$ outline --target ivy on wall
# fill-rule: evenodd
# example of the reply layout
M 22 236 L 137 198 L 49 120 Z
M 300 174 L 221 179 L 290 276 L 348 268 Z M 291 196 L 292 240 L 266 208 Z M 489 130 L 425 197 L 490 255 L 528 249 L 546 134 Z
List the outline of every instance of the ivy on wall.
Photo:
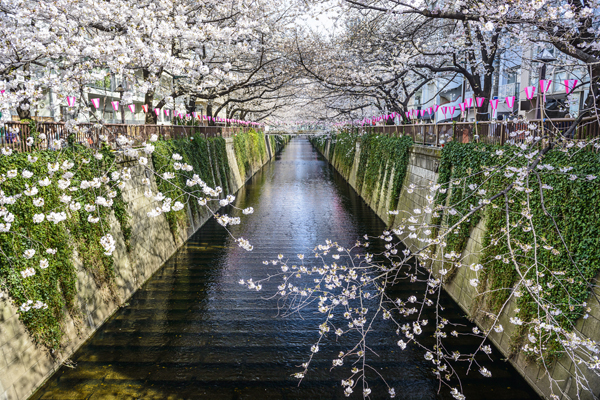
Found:
M 341 133 L 337 134 L 332 137 L 330 150 L 332 153 L 332 160 L 342 175 L 349 176 L 353 166 L 356 150 L 356 144 L 359 136 L 356 132 L 350 131 L 342 131 Z
M 155 142 L 155 150 L 152 155 L 153 163 L 156 173 L 161 174 L 168 172 L 176 173 L 177 184 L 173 185 L 168 181 L 161 179 L 156 180 L 158 189 L 164 195 L 174 201 L 188 202 L 191 212 L 196 215 L 202 211 L 202 207 L 195 200 L 189 201 L 190 196 L 182 191 L 179 187 L 186 187 L 186 181 L 196 173 L 210 187 L 220 186 L 225 194 L 229 192 L 230 171 L 226 151 L 226 142 L 222 137 L 206 138 L 200 134 L 188 139 L 182 139 L 161 141 Z M 179 211 L 164 213 L 172 233 L 176 239 L 179 228 L 186 220 L 186 208 Z M 181 163 L 186 163 L 194 168 L 193 172 L 175 171 L 174 164 L 170 160 L 174 153 L 182 156 Z M 186 188 L 187 192 L 199 197 L 204 197 L 202 190 L 199 186 L 191 188 Z
M 583 179 L 569 179 L 569 176 L 585 177 L 589 175 L 600 175 L 600 160 L 597 153 L 579 150 L 571 152 L 550 151 L 542 159 L 542 165 L 551 165 L 553 169 L 540 170 L 539 179 L 532 175 L 520 190 L 513 189 L 508 194 L 508 201 L 501 197 L 463 223 L 456 234 L 450 234 L 445 252 L 454 251 L 458 253 L 464 251 L 471 231 L 483 217 L 485 222 L 484 250 L 481 261 L 484 268 L 480 277 L 479 292 L 490 291 L 479 302 L 480 307 L 497 313 L 513 291 L 517 289 L 521 296 L 517 300 L 518 317 L 525 321 L 529 321 L 551 310 L 563 328 L 571 330 L 578 318 L 589 311 L 582 305 L 589 299 L 591 288 L 587 282 L 593 282 L 600 269 L 600 213 L 597 206 L 600 202 L 600 186 Z M 507 164 L 516 168 L 526 166 L 528 162 L 518 148 L 479 144 L 463 144 L 451 142 L 443 148 L 438 184 L 450 184 L 451 189 L 437 195 L 436 204 L 452 204 L 457 215 L 440 215 L 437 222 L 443 221 L 445 226 L 451 226 L 483 198 L 475 192 L 484 189 L 488 195 L 500 192 L 516 179 L 506 167 L 499 173 L 486 174 L 486 170 Z M 541 270 L 521 268 L 524 277 L 540 284 L 542 288 L 541 298 L 552 305 L 547 311 L 541 310 L 525 288 L 514 288 L 520 278 L 511 258 L 506 234 L 507 218 L 510 228 L 511 246 L 518 264 L 531 265 L 534 253 Z M 546 343 L 546 355 L 551 358 L 560 354 L 561 347 L 553 335 Z M 515 345 L 528 330 L 522 325 L 518 335 L 512 338 Z M 473 184 L 480 186 L 476 190 L 468 187 Z M 559 169 L 573 167 L 566 173 Z
M 2 262 L 0 266 L 0 286 L 18 306 L 31 299 L 38 299 L 49 306 L 32 312 L 20 313 L 20 318 L 36 342 L 52 349 L 58 348 L 63 334 L 61 326 L 65 309 L 75 317 L 78 313 L 76 305 L 76 270 L 73 262 L 76 249 L 85 269 L 90 272 L 99 286 L 105 285 L 112 289 L 114 270 L 113 258 L 105 255 L 99 239 L 109 230 L 108 224 L 111 208 L 97 207 L 93 215 L 101 219 L 94 225 L 87 220 L 89 213 L 83 210 L 69 210 L 70 217 L 60 224 L 48 223 L 35 224 L 31 216 L 40 212 L 47 213 L 65 208 L 59 197 L 62 192 L 54 185 L 38 186 L 38 196 L 44 199 L 43 206 L 35 207 L 32 201 L 18 201 L 10 208 L 15 217 L 12 227 L 13 235 L 1 235 Z M 0 176 L 5 177 L 8 170 L 29 171 L 36 177 L 48 176 L 48 163 L 62 163 L 69 160 L 78 167 L 68 170 L 75 175 L 70 179 L 72 187 L 78 187 L 83 180 L 91 180 L 97 176 L 97 171 L 105 171 L 109 174 L 118 170 L 114 155 L 107 146 L 101 150 L 102 160 L 95 159 L 93 151 L 76 143 L 61 151 L 41 150 L 0 158 Z M 128 243 L 131 233 L 129 219 L 119 187 L 114 187 L 113 210 Z M 25 179 L 20 173 L 17 177 L 7 179 L 3 178 L 2 187 L 5 196 L 20 195 L 34 178 Z M 83 204 L 94 204 L 98 194 L 94 188 L 72 192 L 73 200 Z M 50 262 L 47 268 L 35 267 L 36 279 L 24 279 L 19 272 L 32 265 L 39 265 L 45 257 Z M 22 257 L 23 251 L 31 248 L 36 250 L 35 256 L 29 260 Z M 50 257 L 45 253 L 47 248 L 56 249 L 56 253 Z M 38 159 L 34 162 L 28 161 L 28 156 Z
M 270 141 L 272 152 L 273 156 L 274 155 L 280 151 L 290 139 L 292 137 L 289 135 L 270 135 Z
M 369 198 L 380 182 L 382 182 L 382 191 L 390 191 L 390 198 L 388 208 L 392 209 L 396 207 L 407 170 L 409 158 L 409 151 L 413 143 L 412 138 L 405 136 L 398 137 L 373 134 L 361 135 L 353 131 L 343 131 L 332 136 L 330 146 L 330 160 L 344 176 L 348 177 L 355 161 L 356 143 L 360 141 L 360 157 L 356 180 L 357 190 Z M 311 138 L 313 145 L 323 153 L 326 147 L 327 139 L 323 136 Z M 393 171 L 393 177 L 388 176 L 383 182 L 387 170 L 388 174 Z
M 357 169 L 357 190 L 363 192 L 366 198 L 370 198 L 379 183 L 383 180 L 382 185 L 383 192 L 390 191 L 390 201 L 387 208 L 392 209 L 396 207 L 404 179 L 405 178 L 409 159 L 409 151 L 413 143 L 412 137 L 406 136 L 397 137 L 391 136 L 382 136 L 375 134 L 369 134 L 361 137 L 361 152 L 359 165 L 366 167 Z M 390 179 L 388 174 L 386 178 L 386 171 L 394 174 L 391 180 L 392 187 L 389 187 Z
M 252 165 L 260 165 L 268 159 L 264 134 L 264 133 L 255 131 L 253 128 L 246 132 L 241 131 L 234 136 L 234 148 L 236 159 L 241 177 L 246 177 L 252 169 Z

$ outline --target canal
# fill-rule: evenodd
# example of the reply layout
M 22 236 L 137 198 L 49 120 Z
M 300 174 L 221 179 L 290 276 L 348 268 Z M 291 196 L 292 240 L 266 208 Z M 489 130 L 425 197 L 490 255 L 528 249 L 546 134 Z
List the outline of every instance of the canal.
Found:
M 276 290 L 277 281 L 265 284 L 262 292 L 251 291 L 237 283 L 241 279 L 259 279 L 277 271 L 277 266 L 263 264 L 263 260 L 272 260 L 280 253 L 289 258 L 299 253 L 309 254 L 310 250 L 327 239 L 336 240 L 340 245 L 349 246 L 365 234 L 379 235 L 386 227 L 305 138 L 293 139 L 277 158 L 259 171 L 237 195 L 236 206 L 255 208 L 254 214 L 242 217 L 242 225 L 234 227 L 233 234 L 249 239 L 255 250 L 249 253 L 237 247 L 224 229 L 212 219 L 204 226 L 114 315 L 72 357 L 74 368 L 63 366 L 33 395 L 32 399 L 259 399 L 345 399 L 340 381 L 348 377 L 351 365 L 331 370 L 331 356 L 348 347 L 332 338 L 325 343 L 313 363 L 313 369 L 299 387 L 292 375 L 307 358 L 312 344 L 318 337 L 318 325 L 322 318 L 311 310 L 284 318 L 278 316 L 276 301 L 264 298 Z M 373 333 L 370 344 L 379 357 L 371 357 L 371 363 L 395 390 L 399 399 L 451 399 L 448 389 L 441 389 L 422 350 L 409 347 L 402 352 L 396 345 L 395 328 L 381 320 Z M 476 370 L 461 379 L 467 399 L 539 399 L 514 369 L 495 352 L 491 355 L 495 362 L 484 363 L 494 377 L 484 379 Z M 387 386 L 373 376 L 370 382 L 373 392 L 370 399 L 388 399 Z M 443 298 L 449 318 L 461 320 L 463 313 L 449 298 Z M 403 298 L 415 288 L 397 288 Z M 479 343 L 461 343 L 465 351 Z M 358 388 L 352 398 L 362 398 Z

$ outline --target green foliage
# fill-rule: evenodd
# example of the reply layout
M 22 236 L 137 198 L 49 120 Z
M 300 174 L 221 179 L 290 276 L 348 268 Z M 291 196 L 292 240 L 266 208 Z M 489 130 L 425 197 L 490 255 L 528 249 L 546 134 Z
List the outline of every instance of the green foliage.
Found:
M 362 192 L 366 198 L 370 197 L 380 181 L 387 177 L 382 183 L 382 190 L 391 192 L 390 199 L 388 206 L 391 209 L 396 207 L 407 169 L 409 158 L 409 150 L 413 143 L 412 139 L 408 136 L 396 137 L 373 134 L 360 135 L 352 131 L 343 131 L 332 136 L 330 146 L 330 160 L 343 175 L 348 176 L 353 167 L 355 161 L 356 143 L 360 141 L 360 157 L 356 180 L 357 190 Z M 310 139 L 312 144 L 322 153 L 326 152 L 327 138 L 324 136 L 318 136 Z M 394 174 L 391 180 L 391 187 L 388 187 L 390 183 L 390 176 L 386 172 Z
M 322 154 L 324 155 L 325 153 L 327 143 L 329 138 L 326 136 L 312 136 L 308 138 L 310 139 L 309 140 L 314 147 Z M 331 138 L 332 142 L 336 135 L 334 133 Z M 332 143 L 331 146 L 335 145 Z
M 206 197 L 199 186 L 188 188 L 186 194 L 179 188 L 186 187 L 186 182 L 196 174 L 210 187 L 221 186 L 226 194 L 229 189 L 230 173 L 226 150 L 226 142 L 222 137 L 206 138 L 201 135 L 196 135 L 189 139 L 181 139 L 155 142 L 155 150 L 152 156 L 155 171 L 161 175 L 167 172 L 174 172 L 177 180 L 174 185 L 167 180 L 157 179 L 158 190 L 166 197 L 171 198 L 173 202 L 180 201 L 185 204 L 187 201 L 193 214 L 197 214 L 202 211 L 202 207 L 190 194 L 199 197 Z M 165 215 L 174 238 L 177 238 L 179 227 L 186 219 L 186 208 L 179 211 L 166 213 Z M 195 169 L 191 172 L 173 169 L 172 154 L 180 154 L 182 158 L 181 163 L 187 163 Z
M 279 152 L 285 145 L 290 139 L 290 135 L 270 135 L 270 141 L 272 150 L 272 154 L 275 154 Z
M 512 189 L 505 196 L 500 196 L 485 208 L 485 215 L 480 211 L 461 224 L 457 234 L 449 234 L 446 251 L 462 252 L 472 229 L 481 218 L 485 218 L 484 250 L 481 263 L 484 267 L 479 292 L 490 291 L 481 304 L 491 311 L 498 312 L 510 295 L 521 274 L 542 286 L 540 298 L 561 312 L 556 318 L 563 328 L 570 330 L 586 310 L 584 305 L 590 295 L 591 285 L 600 269 L 600 213 L 597 207 L 600 200 L 600 187 L 584 178 L 588 175 L 600 175 L 600 161 L 598 155 L 590 151 L 578 150 L 571 154 L 560 151 L 550 151 L 543 158 L 541 164 L 556 167 L 551 171 L 538 169 L 539 175 L 533 175 L 523 183 L 523 189 Z M 516 148 L 477 144 L 463 144 L 451 142 L 443 149 L 438 182 L 442 184 L 453 182 L 449 191 L 438 195 L 435 203 L 449 204 L 457 211 L 457 215 L 441 215 L 437 221 L 449 226 L 454 224 L 483 198 L 499 193 L 516 180 L 509 170 L 502 169 L 500 173 L 484 173 L 491 168 L 508 165 L 518 168 L 527 165 L 528 159 L 517 154 L 520 150 Z M 522 296 L 518 298 L 519 317 L 526 322 L 548 312 L 541 309 L 524 288 L 519 288 Z M 557 356 L 562 348 L 553 335 L 546 343 L 547 356 Z M 481 186 L 487 193 L 480 197 L 468 186 L 473 183 Z M 568 174 L 558 172 L 560 167 L 574 167 Z M 513 250 L 519 271 L 510 255 L 509 245 Z M 535 257 L 539 269 L 526 267 L 532 265 Z M 569 180 L 569 174 L 577 175 L 579 179 Z M 542 185 L 548 185 L 553 189 L 541 189 Z M 510 231 L 510 242 L 506 235 Z
M 449 226 L 453 226 L 473 207 L 477 205 L 480 198 L 476 196 L 469 196 L 473 191 L 468 189 L 469 185 L 475 184 L 479 186 L 485 177 L 481 172 L 484 165 L 494 165 L 494 155 L 488 148 L 475 144 L 463 144 L 451 141 L 444 147 L 440 164 L 438 183 L 443 184 L 454 182 L 437 194 L 436 205 L 452 204 L 457 213 L 453 215 L 447 214 L 444 222 Z M 459 226 L 456 232 L 446 239 L 447 246 L 445 251 L 461 253 L 465 247 L 471 231 L 479 222 L 482 216 L 482 212 L 477 212 Z M 442 215 L 433 219 L 432 224 L 439 225 L 442 220 Z
M 382 136 L 374 134 L 369 134 L 361 137 L 361 149 L 359 165 L 365 167 L 357 168 L 357 190 L 363 192 L 366 198 L 370 198 L 378 183 L 385 178 L 381 185 L 384 192 L 389 190 L 391 194 L 388 206 L 391 209 L 396 207 L 408 165 L 410 148 L 413 144 L 412 138 L 408 136 L 397 137 L 391 136 Z M 394 174 L 391 180 L 392 187 L 388 187 L 390 180 L 390 176 L 386 175 L 386 171 Z
M 357 133 L 350 131 L 344 131 L 332 137 L 332 140 L 330 150 L 334 156 L 330 160 L 335 160 L 336 166 L 342 175 L 348 176 L 352 168 L 354 161 L 356 150 L 356 143 L 359 137 Z
M 267 154 L 265 138 L 263 133 L 251 129 L 247 132 L 241 131 L 234 136 L 234 148 L 236 159 L 241 177 L 244 178 L 249 174 L 252 169 L 252 166 L 262 165 L 268 158 Z
M 20 314 L 21 319 L 36 342 L 51 348 L 58 348 L 62 335 L 61 322 L 64 318 L 64 309 L 76 316 L 76 271 L 73 262 L 75 248 L 85 269 L 92 273 L 98 285 L 109 284 L 114 274 L 112 258 L 105 255 L 99 239 L 108 232 L 108 219 L 112 208 L 97 206 L 94 215 L 100 217 L 100 223 L 94 224 L 87 221 L 88 213 L 81 209 L 77 211 L 69 210 L 70 217 L 58 224 L 47 222 L 36 224 L 32 220 L 33 214 L 64 210 L 65 204 L 60 201 L 59 196 L 64 193 L 54 184 L 44 187 L 37 185 L 37 181 L 48 175 L 48 163 L 62 163 L 68 159 L 77 165 L 71 171 L 74 175 L 71 181 L 71 187 L 79 187 L 82 180 L 93 180 L 101 170 L 110 173 L 118 169 L 114 154 L 106 146 L 101 152 L 103 160 L 93 158 L 93 150 L 75 144 L 60 152 L 48 150 L 14 154 L 10 157 L 0 157 L 0 175 L 5 176 L 8 170 L 18 169 L 19 173 L 17 177 L 5 180 L 0 187 L 6 196 L 19 195 L 30 185 L 36 184 L 39 192 L 35 197 L 44 198 L 44 206 L 34 207 L 32 200 L 25 196 L 10 206 L 10 211 L 16 216 L 11 229 L 15 234 L 0 234 L 0 247 L 2 251 L 2 262 L 0 266 L 0 285 L 18 307 L 29 300 L 42 302 L 48 305 L 47 309 L 34 309 Z M 119 188 L 113 188 L 117 193 L 113 207 L 125 235 L 131 234 L 123 200 Z M 93 205 L 98 194 L 93 188 L 71 192 L 72 201 Z M 35 277 L 23 278 L 20 272 L 32 266 L 36 272 Z M 30 261 L 22 256 L 26 249 L 35 249 L 35 255 Z M 35 174 L 32 178 L 26 179 L 20 173 L 25 169 Z M 40 260 L 48 259 L 49 267 L 45 269 L 40 268 Z M 27 161 L 28 154 L 39 159 L 33 163 Z M 45 249 L 56 249 L 56 255 L 47 254 Z M 90 161 L 86 165 L 84 159 Z

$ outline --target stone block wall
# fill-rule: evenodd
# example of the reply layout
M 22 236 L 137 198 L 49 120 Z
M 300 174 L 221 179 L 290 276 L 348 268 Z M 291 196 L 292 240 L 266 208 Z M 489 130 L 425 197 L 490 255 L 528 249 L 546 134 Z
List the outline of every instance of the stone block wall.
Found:
M 188 218 L 178 230 L 178 238 L 174 238 L 164 215 L 150 219 L 146 215 L 154 205 L 143 195 L 147 187 L 140 182 L 145 176 L 151 180 L 153 193 L 157 191 L 154 175 L 148 173 L 134 162 L 123 162 L 122 166 L 131 168 L 132 178 L 122 192 L 126 203 L 132 229 L 129 252 L 118 222 L 113 216 L 111 223 L 111 232 L 117 243 L 116 250 L 113 254 L 115 261 L 115 280 L 111 290 L 106 285 L 100 288 L 75 255 L 75 265 L 77 269 L 77 298 L 76 303 L 81 311 L 76 317 L 67 316 L 64 322 L 64 336 L 61 349 L 53 354 L 46 349 L 34 343 L 19 318 L 17 308 L 5 297 L 0 300 L 0 400 L 25 400 L 74 353 L 120 306 L 124 304 L 143 283 L 167 261 L 188 238 L 210 218 L 208 211 L 193 216 L 188 207 Z M 226 138 L 227 157 L 231 173 L 230 187 L 234 193 L 242 187 L 248 179 L 275 155 L 269 150 L 267 159 L 252 163 L 252 170 L 242 177 L 237 164 L 232 138 Z M 271 148 L 269 136 L 265 136 L 267 150 Z

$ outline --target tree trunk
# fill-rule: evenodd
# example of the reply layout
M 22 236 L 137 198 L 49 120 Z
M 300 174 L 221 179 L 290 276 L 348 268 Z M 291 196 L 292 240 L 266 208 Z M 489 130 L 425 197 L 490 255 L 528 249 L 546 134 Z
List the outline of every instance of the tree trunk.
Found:
M 196 97 L 194 96 L 190 96 L 187 104 L 186 105 L 186 110 L 188 114 L 192 115 L 193 112 L 195 112 L 196 106 Z
M 31 108 L 26 106 L 31 106 L 30 105 L 29 100 L 25 98 L 17 107 L 17 112 L 20 120 L 29 119 L 31 119 Z M 26 110 L 22 108 L 21 107 L 21 106 L 25 106 L 28 108 Z
M 206 114 L 208 117 L 212 117 L 213 107 L 211 103 L 209 102 L 207 105 Z M 208 119 L 208 125 L 210 126 L 214 126 L 215 124 L 213 120 L 212 119 Z
M 145 116 L 145 124 L 155 125 L 158 121 L 158 117 L 154 111 L 153 103 L 154 99 L 154 93 L 155 95 L 154 89 L 151 89 L 145 93 L 144 103 L 149 107 L 148 111 Z M 150 75 L 150 71 L 146 69 L 142 70 L 144 80 L 147 80 Z
M 600 64 L 595 64 L 591 69 L 590 85 L 590 89 L 584 105 L 585 109 L 593 115 L 598 107 L 598 101 L 600 93 Z

